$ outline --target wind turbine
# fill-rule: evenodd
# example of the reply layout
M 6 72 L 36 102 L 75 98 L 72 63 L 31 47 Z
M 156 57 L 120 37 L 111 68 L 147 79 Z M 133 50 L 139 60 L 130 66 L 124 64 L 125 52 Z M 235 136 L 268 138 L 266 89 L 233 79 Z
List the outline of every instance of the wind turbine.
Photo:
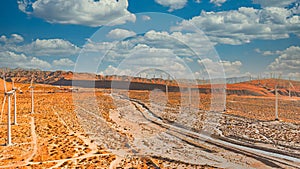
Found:
M 5 82 L 5 77 L 3 77 L 4 87 L 4 94 L 3 105 L 2 109 L 4 109 L 5 102 L 6 100 L 6 96 L 8 101 L 7 110 L 8 108 L 7 113 L 7 143 L 6 145 L 8 146 L 12 144 L 11 141 L 11 123 L 10 119 L 11 107 L 11 96 L 14 95 L 15 91 L 16 90 L 7 91 L 6 80 Z
M 289 97 L 291 97 L 291 89 L 292 87 L 295 91 L 295 88 L 291 82 L 289 80 Z
M 31 99 L 32 103 L 31 101 L 32 105 L 31 103 L 31 110 L 32 108 L 31 113 L 32 115 L 34 112 L 34 90 L 33 81 L 33 77 L 32 75 L 31 82 L 30 87 L 29 87 L 31 90 Z

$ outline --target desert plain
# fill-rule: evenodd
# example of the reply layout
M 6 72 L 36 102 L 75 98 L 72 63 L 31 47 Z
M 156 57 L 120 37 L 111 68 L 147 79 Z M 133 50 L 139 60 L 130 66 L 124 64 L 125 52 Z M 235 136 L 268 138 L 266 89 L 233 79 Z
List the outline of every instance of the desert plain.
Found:
M 193 90 L 190 96 L 188 92 L 167 92 L 160 90 L 133 90 L 90 88 L 82 88 L 78 87 L 78 91 L 64 90 L 60 88 L 71 88 L 42 84 L 35 84 L 34 100 L 35 106 L 34 112 L 31 112 L 31 95 L 28 83 L 17 83 L 14 85 L 21 88 L 22 92 L 17 91 L 17 124 L 12 124 L 12 145 L 6 147 L 7 137 L 7 106 L 4 106 L 4 110 L 1 115 L 0 128 L 0 168 L 300 168 L 300 111 L 299 82 L 294 82 L 294 88 L 291 96 L 288 95 L 287 82 L 281 79 L 279 88 L 278 107 L 279 120 L 275 120 L 275 99 L 274 84 L 277 79 L 267 79 L 263 81 L 253 81 L 227 85 L 227 92 L 224 111 L 211 111 L 211 94 Z M 11 83 L 7 81 L 7 87 L 11 89 Z M 0 97 L 1 104 L 4 97 Z M 0 86 L 3 95 L 3 86 Z M 15 116 L 11 115 L 12 122 Z M 189 96 L 192 102 L 188 102 Z

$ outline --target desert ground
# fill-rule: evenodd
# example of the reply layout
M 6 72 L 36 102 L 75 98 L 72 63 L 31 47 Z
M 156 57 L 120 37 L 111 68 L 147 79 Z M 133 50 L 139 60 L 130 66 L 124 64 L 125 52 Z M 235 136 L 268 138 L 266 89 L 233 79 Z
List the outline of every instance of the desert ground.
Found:
M 133 91 L 102 89 L 81 89 L 77 92 L 69 92 L 65 91 L 53 92 L 57 88 L 49 85 L 36 85 L 34 96 L 35 112 L 31 113 L 31 96 L 28 88 L 29 84 L 15 84 L 21 87 L 23 93 L 17 92 L 17 125 L 12 125 L 12 146 L 6 146 L 7 136 L 7 111 L 6 107 L 1 115 L 0 128 L 0 168 L 299 168 L 300 161 L 300 97 L 279 96 L 279 121 L 275 121 L 275 99 L 274 95 L 259 96 L 241 95 L 232 94 L 227 96 L 225 112 L 216 112 L 210 111 L 211 101 L 211 95 L 192 91 L 191 97 L 192 103 L 187 102 L 189 95 L 185 92 L 169 92 L 167 98 L 165 92 L 159 90 L 155 91 Z M 13 114 L 10 121 L 14 121 Z

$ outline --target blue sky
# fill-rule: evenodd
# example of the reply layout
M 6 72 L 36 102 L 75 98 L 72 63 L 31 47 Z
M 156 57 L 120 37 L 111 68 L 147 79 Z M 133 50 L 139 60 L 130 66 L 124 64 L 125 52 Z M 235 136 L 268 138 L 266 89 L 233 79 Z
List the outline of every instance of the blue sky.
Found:
M 148 68 L 157 68 L 179 77 L 188 77 L 192 76 L 198 78 L 222 75 L 223 69 L 226 77 L 250 75 L 264 75 L 274 72 L 287 77 L 300 78 L 300 9 L 298 0 L 188 0 L 121 0 L 117 1 L 107 0 L 93 1 L 69 0 L 71 1 L 57 0 L 48 1 L 44 0 L 26 0 L 18 1 L 10 0 L 1 2 L 0 9 L 1 13 L 0 22 L 0 67 L 9 67 L 36 68 L 44 70 L 66 70 L 87 71 L 105 74 L 125 74 L 134 75 Z

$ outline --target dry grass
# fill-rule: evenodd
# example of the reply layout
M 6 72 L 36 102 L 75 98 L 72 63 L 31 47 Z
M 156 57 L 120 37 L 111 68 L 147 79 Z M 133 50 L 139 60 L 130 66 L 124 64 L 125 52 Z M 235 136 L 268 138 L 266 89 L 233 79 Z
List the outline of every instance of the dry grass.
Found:
M 275 98 L 273 97 L 252 97 L 242 96 L 244 97 L 238 96 L 229 96 L 227 99 L 227 112 L 225 113 L 237 115 L 254 119 L 262 120 L 267 121 L 276 119 L 275 118 Z M 280 120 L 293 123 L 300 124 L 300 99 L 293 99 L 286 97 L 281 97 L 279 98 L 278 105 L 278 111 Z
M 260 96 L 262 97 L 229 95 L 226 101 L 226 113 L 254 119 L 267 121 L 275 119 L 275 96 Z M 279 118 L 284 121 L 289 122 L 300 124 L 300 99 L 295 97 L 290 98 L 285 96 L 279 96 L 279 104 L 278 106 Z M 186 102 L 188 95 L 185 93 L 169 92 L 168 102 L 165 106 L 165 111 L 169 108 L 174 108 L 179 111 L 179 107 L 188 107 L 188 104 Z M 193 92 L 192 99 L 192 108 L 198 108 L 202 110 L 207 110 L 207 111 L 211 109 L 211 94 L 200 94 L 200 96 Z M 162 99 L 162 95 L 157 95 L 154 99 L 150 100 L 150 93 L 147 91 L 130 91 L 129 97 L 132 98 L 141 100 L 147 103 L 153 102 L 159 104 Z M 200 97 L 197 102 L 196 97 Z

